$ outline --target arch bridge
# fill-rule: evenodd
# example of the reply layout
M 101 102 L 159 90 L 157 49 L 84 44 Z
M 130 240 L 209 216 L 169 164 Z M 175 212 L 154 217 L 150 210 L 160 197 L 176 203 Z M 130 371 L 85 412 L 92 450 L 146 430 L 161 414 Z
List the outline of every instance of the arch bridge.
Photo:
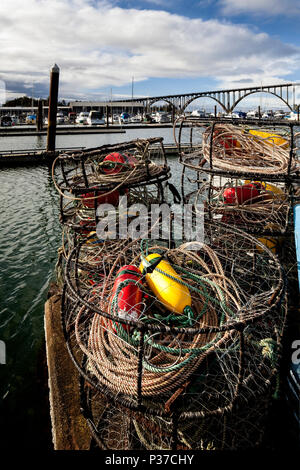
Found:
M 120 102 L 130 102 L 141 103 L 145 109 L 150 110 L 150 107 L 157 102 L 164 101 L 171 105 L 172 109 L 180 113 L 183 113 L 187 106 L 195 100 L 202 97 L 208 97 L 213 99 L 218 104 L 219 104 L 226 113 L 230 113 L 244 98 L 255 93 L 269 93 L 277 97 L 291 110 L 293 110 L 295 103 L 295 87 L 299 84 L 293 83 L 257 86 L 241 88 L 222 90 L 196 92 L 184 94 L 169 95 L 150 97 L 130 98 L 132 99 L 117 100 Z

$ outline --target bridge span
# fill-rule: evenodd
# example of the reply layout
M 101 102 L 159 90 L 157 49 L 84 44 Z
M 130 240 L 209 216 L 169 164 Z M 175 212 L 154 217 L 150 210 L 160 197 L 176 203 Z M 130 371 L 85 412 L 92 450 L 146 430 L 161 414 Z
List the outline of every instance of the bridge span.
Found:
M 127 99 L 122 100 L 118 99 L 118 102 L 130 102 L 141 103 L 145 109 L 150 110 L 150 107 L 157 102 L 164 101 L 171 105 L 173 110 L 178 112 L 183 113 L 187 106 L 195 100 L 202 97 L 208 97 L 213 99 L 218 104 L 219 104 L 226 113 L 232 112 L 237 105 L 245 98 L 250 95 L 257 93 L 269 93 L 279 98 L 289 109 L 293 110 L 295 103 L 295 88 L 300 83 L 280 83 L 282 84 L 264 85 L 241 88 L 221 90 L 195 92 L 183 94 L 166 95 L 150 97 L 143 97 Z

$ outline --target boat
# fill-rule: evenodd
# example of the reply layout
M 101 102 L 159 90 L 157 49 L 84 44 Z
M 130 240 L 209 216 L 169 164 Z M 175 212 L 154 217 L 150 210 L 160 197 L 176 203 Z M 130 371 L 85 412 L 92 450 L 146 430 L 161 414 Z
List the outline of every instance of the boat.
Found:
M 299 120 L 298 113 L 291 111 L 293 112 L 290 112 L 287 116 L 286 114 L 285 119 L 294 121 Z
M 252 111 L 248 111 L 246 115 L 247 118 L 254 119 L 259 118 L 259 112 L 256 110 L 250 110 Z
M 155 119 L 154 117 L 156 123 L 166 123 L 170 122 L 170 117 L 168 113 L 161 112 L 157 112 L 155 115 Z
M 14 126 L 19 124 L 19 120 L 17 116 L 13 115 L 11 117 L 11 125 Z
M 26 124 L 36 124 L 36 114 L 30 114 L 26 116 Z
M 120 116 L 115 114 L 111 117 L 110 115 L 108 118 L 108 122 L 111 124 L 121 124 L 123 122 L 120 117 Z M 107 122 L 107 118 L 105 116 L 105 123 Z
M 64 124 L 65 122 L 64 114 L 60 111 L 61 112 L 57 112 L 56 120 L 57 124 Z
M 122 112 L 120 116 L 120 122 L 124 124 L 127 123 L 131 122 L 130 121 L 130 115 L 126 112 Z
M 141 115 L 139 114 L 136 115 L 131 117 L 130 120 L 131 123 L 138 123 L 142 122 L 142 118 L 143 119 Z
M 101 125 L 105 124 L 105 122 L 102 116 L 102 115 L 103 114 L 98 111 L 92 111 L 94 110 L 90 111 L 89 115 L 87 119 L 87 124 L 90 125 Z
M 262 119 L 273 119 L 274 117 L 274 115 L 272 110 L 268 110 L 270 111 L 265 111 L 262 115 Z
M 89 117 L 89 113 L 87 112 L 80 112 L 75 121 L 77 125 L 78 124 L 87 124 L 87 118 Z
M 5 127 L 12 126 L 12 120 L 10 116 L 3 116 L 1 117 L 0 118 L 0 126 Z
M 281 119 L 285 118 L 286 114 L 283 110 L 279 110 L 274 113 L 274 118 L 277 119 Z
M 191 116 L 202 117 L 200 118 L 207 117 L 206 113 L 204 109 L 197 109 L 192 111 Z

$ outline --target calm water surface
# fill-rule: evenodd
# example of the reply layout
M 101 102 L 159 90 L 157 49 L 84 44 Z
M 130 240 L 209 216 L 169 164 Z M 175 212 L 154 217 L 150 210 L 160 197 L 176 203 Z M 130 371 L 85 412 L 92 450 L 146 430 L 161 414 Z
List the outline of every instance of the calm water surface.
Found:
M 50 281 L 54 278 L 54 270 L 61 239 L 61 230 L 58 218 L 58 195 L 52 183 L 50 168 L 46 165 L 35 167 L 22 167 L 0 170 L 0 199 L 1 203 L 0 246 L 0 340 L 5 341 L 7 350 L 7 365 L 0 365 L 0 419 L 2 436 L 0 442 L 0 449 L 16 442 L 17 447 L 30 448 L 51 448 L 51 437 L 49 431 L 49 415 L 47 389 L 47 373 L 44 358 L 44 306 Z M 173 129 L 152 129 L 135 130 L 131 129 L 125 134 L 102 134 L 57 136 L 57 147 L 85 146 L 90 147 L 129 140 L 136 138 L 162 136 L 167 143 L 173 143 Z M 46 136 L 38 137 L 0 137 L 0 150 L 42 148 L 46 146 Z M 176 157 L 169 160 L 172 171 L 172 182 L 179 186 L 181 170 Z

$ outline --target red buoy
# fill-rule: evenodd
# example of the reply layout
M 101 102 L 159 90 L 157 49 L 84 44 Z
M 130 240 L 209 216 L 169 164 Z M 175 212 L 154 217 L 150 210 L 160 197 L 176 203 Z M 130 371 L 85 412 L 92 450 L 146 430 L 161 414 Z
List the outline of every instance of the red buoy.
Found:
M 98 192 L 97 201 L 97 206 L 101 204 L 112 204 L 113 206 L 117 206 L 119 202 L 119 190 L 115 190 L 109 193 L 104 191 Z M 89 192 L 83 195 L 82 194 L 82 199 L 84 206 L 90 208 L 94 208 L 95 201 L 94 197 L 97 195 L 93 192 Z M 88 199 L 91 198 L 93 199 Z
M 121 154 L 117 152 L 113 152 L 109 154 L 104 158 L 103 163 L 106 162 L 105 163 L 102 167 L 103 171 L 107 174 L 117 174 L 123 170 L 124 168 L 128 169 L 128 166 L 133 168 L 135 166 L 136 162 L 135 158 L 133 156 L 125 154 Z
M 230 135 L 223 138 L 224 139 L 219 139 L 219 143 L 227 149 L 232 149 L 238 147 L 238 141 L 231 136 Z
M 226 188 L 223 193 L 224 203 L 227 204 L 240 204 L 258 197 L 260 193 L 262 186 L 260 183 L 251 183 L 240 186 Z
M 141 314 L 142 306 L 142 299 L 143 295 L 139 285 L 142 285 L 142 275 L 139 269 L 133 265 L 125 265 L 117 272 L 110 300 L 110 312 L 113 314 L 117 314 L 119 318 L 129 320 L 137 320 Z M 122 327 L 128 332 L 131 326 L 122 324 Z M 121 283 L 125 284 L 121 287 Z M 116 332 L 115 327 L 114 330 Z

